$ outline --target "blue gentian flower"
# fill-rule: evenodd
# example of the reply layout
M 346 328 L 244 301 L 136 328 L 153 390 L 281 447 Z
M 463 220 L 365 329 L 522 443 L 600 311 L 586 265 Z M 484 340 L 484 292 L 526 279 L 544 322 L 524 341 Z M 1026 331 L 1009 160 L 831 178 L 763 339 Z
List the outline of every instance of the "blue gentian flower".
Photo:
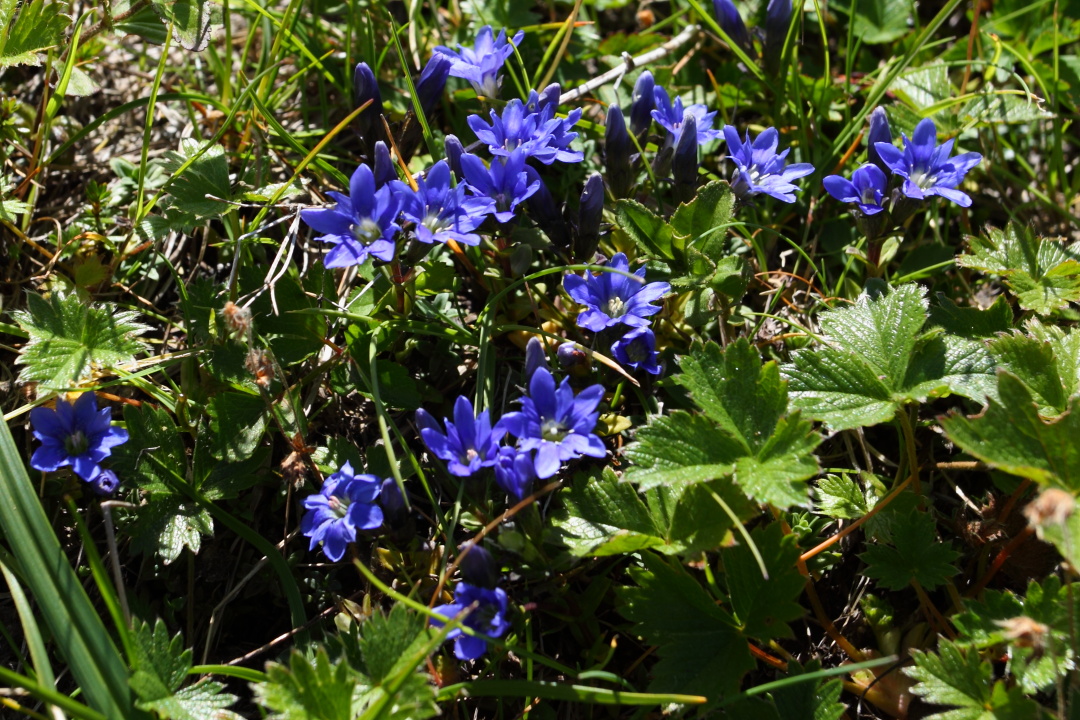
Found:
M 354 69 L 353 84 L 355 105 L 359 107 L 371 100 L 371 104 L 361 112 L 356 121 L 361 134 L 366 135 L 375 127 L 382 110 L 382 100 L 377 80 L 370 66 L 365 62 L 359 62 Z
M 574 257 L 587 262 L 592 260 L 596 252 L 599 241 L 603 207 L 605 197 L 603 179 L 599 173 L 593 173 L 586 181 L 580 197 L 574 247 Z
M 630 331 L 612 345 L 612 355 L 621 363 L 635 369 L 642 370 L 657 376 L 661 371 L 656 350 L 656 341 L 654 333 L 647 327 L 639 327 Z
M 510 624 L 505 618 L 508 608 L 508 599 L 505 591 L 500 588 L 485 588 L 474 586 L 467 582 L 459 582 L 455 588 L 454 603 L 435 606 L 432 611 L 450 621 L 470 609 L 462 624 L 482 635 L 491 638 L 501 637 L 509 629 Z M 454 639 L 454 656 L 463 661 L 474 660 L 482 656 L 487 650 L 487 642 L 484 638 L 464 634 L 460 628 L 454 628 L 447 634 L 447 639 Z M 433 618 L 429 622 L 436 627 L 442 627 L 445 623 Z
M 654 94 L 655 82 L 651 72 L 645 70 L 639 76 L 634 86 L 630 111 L 630 124 L 631 132 L 636 136 L 642 135 L 651 125 L 651 113 L 655 106 Z
M 548 363 L 544 343 L 536 337 L 531 337 L 526 345 L 525 360 L 525 377 L 531 378 L 536 369 L 543 367 L 547 367 Z
M 823 185 L 832 197 L 844 203 L 857 203 L 860 211 L 867 216 L 874 215 L 883 211 L 882 202 L 887 190 L 888 178 L 876 165 L 869 163 L 857 169 L 850 180 L 838 175 L 831 175 L 823 178 Z
M 737 44 L 749 53 L 754 51 L 747 28 L 738 10 L 731 0 L 713 0 L 714 11 L 720 26 L 733 42 Z
M 443 93 L 453 62 L 449 57 L 441 53 L 433 53 L 424 67 L 418 80 L 415 85 L 416 95 L 422 110 L 426 114 L 430 114 Z
M 326 193 L 338 202 L 334 207 L 301 210 L 301 218 L 314 230 L 323 234 L 318 240 L 335 246 L 325 256 L 324 265 L 329 268 L 344 267 L 364 263 L 370 255 L 387 263 L 393 259 L 395 251 L 394 236 L 400 228 L 397 221 L 400 210 L 399 199 L 388 184 L 376 190 L 374 175 L 368 165 L 360 165 L 351 177 L 349 197 L 333 191 Z
M 699 140 L 696 129 L 696 116 L 688 111 L 684 116 L 680 136 L 675 145 L 671 162 L 671 171 L 676 200 L 681 203 L 689 202 L 695 196 L 697 187 L 699 166 L 698 161 Z
M 373 165 L 373 177 L 376 188 L 380 188 L 392 181 L 397 179 L 396 171 L 388 148 L 385 142 L 380 140 L 376 142 L 374 150 Z
M 383 511 L 376 503 L 380 495 L 382 481 L 374 475 L 357 475 L 347 460 L 340 470 L 326 478 L 319 493 L 304 498 L 303 504 L 307 511 L 301 521 L 301 532 L 311 540 L 309 550 L 322 541 L 324 554 L 333 562 L 340 561 L 348 544 L 356 539 L 356 529 L 370 530 L 377 528 L 383 524 Z
M 581 117 L 581 108 L 575 109 L 565 118 L 555 117 L 559 94 L 558 84 L 545 89 L 542 94 L 532 90 L 526 103 L 516 99 L 511 100 L 503 109 L 501 115 L 491 109 L 490 116 L 492 121 L 490 125 L 478 115 L 468 116 L 467 122 L 478 138 L 487 145 L 493 155 L 505 157 L 519 150 L 529 157 L 549 165 L 556 161 L 565 162 L 579 162 L 583 160 L 583 152 L 569 150 L 569 145 L 579 134 L 571 130 Z
M 646 318 L 660 311 L 661 307 L 650 304 L 670 291 L 670 284 L 665 282 L 642 283 L 620 273 L 601 272 L 596 275 L 587 274 L 583 277 L 572 274 L 565 275 L 563 284 L 570 297 L 587 308 L 577 316 L 577 325 L 595 332 L 621 323 L 634 327 L 644 327 L 650 323 Z M 618 253 L 610 260 L 609 267 L 629 273 L 629 264 L 625 253 Z M 643 265 L 634 275 L 644 279 L 645 270 Z
M 589 356 L 579 344 L 570 340 L 561 344 L 557 349 L 556 354 L 560 367 L 569 370 L 575 368 L 587 368 L 590 361 Z
M 475 417 L 471 402 L 463 395 L 455 401 L 453 423 L 449 418 L 445 419 L 445 434 L 437 422 L 427 411 L 420 409 L 416 411 L 416 421 L 425 444 L 435 456 L 447 462 L 447 470 L 454 475 L 464 477 L 473 475 L 483 467 L 490 467 L 496 463 L 499 443 L 506 431 L 497 425 L 493 430 L 487 409 Z
M 450 168 L 458 181 L 464 180 L 464 178 L 460 163 L 460 158 L 465 152 L 464 147 L 459 139 L 453 134 L 449 134 L 445 136 L 444 145 L 444 152 Z
M 738 198 L 745 200 L 756 194 L 766 194 L 788 203 L 795 202 L 794 192 L 800 189 L 790 182 L 814 172 L 814 167 L 807 163 L 797 163 L 784 167 L 790 148 L 777 155 L 778 133 L 775 128 L 767 128 L 752 143 L 748 131 L 744 140 L 740 139 L 736 129 L 728 124 L 723 130 L 728 146 L 728 156 L 738 167 L 732 188 Z
M 129 440 L 129 433 L 125 430 L 111 425 L 109 408 L 98 410 L 95 392 L 83 392 L 73 404 L 61 397 L 57 399 L 55 409 L 39 406 L 29 412 L 33 436 L 43 443 L 32 455 L 30 465 L 37 470 L 50 472 L 69 465 L 75 474 L 85 481 L 91 482 L 103 472 L 99 463 L 111 454 L 112 448 Z
M 483 588 L 495 588 L 499 579 L 499 567 L 490 552 L 481 545 L 469 540 L 459 548 L 460 559 L 458 564 L 463 580 L 473 586 Z
M 499 88 L 499 73 L 506 60 L 513 54 L 515 46 L 519 44 L 524 36 L 523 30 L 516 33 L 512 40 L 512 44 L 507 42 L 505 30 L 501 30 L 497 38 L 493 36 L 493 32 L 491 26 L 484 26 L 479 32 L 474 47 L 468 48 L 458 45 L 458 52 L 444 46 L 437 46 L 434 51 L 449 56 L 452 62 L 449 75 L 469 81 L 478 95 L 493 98 L 497 97 Z
M 416 178 L 418 189 L 414 192 L 410 186 L 400 181 L 393 181 L 391 187 L 400 199 L 404 218 L 415 223 L 415 232 L 418 240 L 425 243 L 453 241 L 473 246 L 480 244 L 481 237 L 472 231 L 479 227 L 494 208 L 494 202 L 491 198 L 466 195 L 467 186 L 463 183 L 452 188 L 449 164 L 444 160 L 435 164 L 422 176 Z
M 607 453 L 602 440 L 593 432 L 599 416 L 597 407 L 604 393 L 603 387 L 598 384 L 588 387 L 575 397 L 568 378 L 564 378 L 557 388 L 550 370 L 539 367 L 530 380 L 529 395 L 521 399 L 522 411 L 505 414 L 499 421 L 500 426 L 518 439 L 518 449 L 522 451 L 536 450 L 534 468 L 538 478 L 545 479 L 555 474 L 563 462 L 581 456 L 602 457 Z
M 460 159 L 463 173 L 468 184 L 476 195 L 494 199 L 494 217 L 501 223 L 507 223 L 515 219 L 517 206 L 538 191 L 541 182 L 538 178 L 530 180 L 529 176 L 525 171 L 526 156 L 519 149 L 500 161 L 497 157 L 488 168 L 479 157 L 469 153 L 463 154 Z
M 536 476 L 534 459 L 530 453 L 521 451 L 516 448 L 504 446 L 499 449 L 499 454 L 494 467 L 496 482 L 506 493 L 520 501 L 529 494 L 534 480 Z
M 621 108 L 617 105 L 610 105 L 605 120 L 604 160 L 607 184 L 615 198 L 622 198 L 628 196 L 633 188 L 634 178 L 632 167 L 632 156 L 634 150 Z
M 681 97 L 676 97 L 673 104 L 666 90 L 662 87 L 656 86 L 654 90 L 655 109 L 651 113 L 652 117 L 672 135 L 673 144 L 677 145 L 682 133 L 684 119 L 687 114 L 694 116 L 696 122 L 697 140 L 699 145 L 703 144 L 720 136 L 721 132 L 711 127 L 717 112 L 709 112 L 704 104 L 693 104 L 684 108 Z
M 379 499 L 379 503 L 384 513 L 384 520 L 391 523 L 395 522 L 400 519 L 406 508 L 405 500 L 394 478 L 388 478 L 383 481 L 380 487 Z
M 928 196 L 939 195 L 963 207 L 969 207 L 972 202 L 969 196 L 956 188 L 967 172 L 981 161 L 982 155 L 971 151 L 949 159 L 955 140 L 950 139 L 938 146 L 936 142 L 936 127 L 931 118 L 925 118 L 916 126 L 911 139 L 902 134 L 904 146 L 903 152 L 890 144 L 878 142 L 875 146 L 883 162 L 896 174 L 906 179 L 901 187 L 904 195 L 914 199 L 923 199 Z
M 785 41 L 790 27 L 793 8 L 792 0 L 769 0 L 766 10 L 764 29 L 763 55 L 766 64 L 774 74 L 778 66 Z

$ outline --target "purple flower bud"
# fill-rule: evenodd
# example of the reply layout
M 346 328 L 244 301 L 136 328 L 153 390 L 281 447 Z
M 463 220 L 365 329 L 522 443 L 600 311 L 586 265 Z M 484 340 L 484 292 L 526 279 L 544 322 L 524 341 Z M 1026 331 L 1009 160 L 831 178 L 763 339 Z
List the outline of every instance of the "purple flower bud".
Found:
M 371 105 L 357 117 L 357 126 L 361 135 L 367 135 L 375 127 L 382 110 L 382 100 L 377 81 L 373 72 L 366 62 L 360 62 L 355 67 L 353 80 L 354 96 L 354 102 L 358 108 L 371 99 Z
M 764 27 L 765 31 L 765 36 L 763 48 L 763 55 L 766 67 L 772 75 L 779 71 L 779 64 L 790 25 L 793 11 L 792 0 L 770 0 L 767 7 Z
M 531 165 L 526 165 L 525 170 L 530 183 L 538 184 L 536 190 L 528 199 L 528 208 L 530 216 L 556 246 L 565 249 L 569 244 L 569 231 L 562 215 L 561 209 L 537 171 Z
M 89 482 L 95 493 L 102 496 L 110 496 L 115 492 L 119 485 L 119 479 L 113 470 L 103 469 L 96 475 Z
M 634 180 L 631 163 L 632 145 L 621 109 L 617 104 L 609 107 L 605 123 L 605 150 L 604 155 L 608 186 L 617 199 L 630 195 Z
M 459 139 L 455 135 L 451 134 L 445 137 L 444 144 L 444 150 L 449 167 L 459 181 L 464 177 L 462 171 L 460 159 L 465 150 Z
M 590 261 L 595 253 L 599 242 L 600 229 L 604 200 L 604 187 L 602 178 L 599 173 L 594 173 L 587 180 L 580 200 L 577 229 L 574 246 L 574 257 L 580 261 L 585 262 Z
M 545 350 L 542 342 L 537 337 L 531 337 L 526 346 L 525 373 L 524 378 L 528 380 L 539 367 L 548 367 Z
M 698 145 L 697 122 L 694 114 L 685 112 L 682 123 L 682 132 L 675 148 L 672 162 L 675 196 L 679 203 L 687 202 L 693 198 L 696 193 L 698 170 Z
M 493 588 L 497 585 L 499 577 L 499 567 L 490 553 L 483 547 L 470 541 L 462 545 L 460 549 L 462 554 L 459 563 L 462 578 L 468 583 L 475 586 L 485 588 Z
M 872 111 L 869 118 L 870 125 L 868 135 L 868 160 L 887 174 L 891 173 L 891 169 L 882 159 L 876 145 L 878 143 L 892 144 L 893 140 L 887 115 L 883 107 L 879 106 Z
M 393 180 L 397 180 L 397 176 L 389 150 L 385 142 L 379 140 L 375 145 L 373 165 L 373 171 L 376 188 L 380 188 Z
M 392 477 L 383 481 L 380 487 L 380 494 L 378 502 L 382 509 L 387 523 L 394 523 L 398 521 L 405 511 L 405 503 L 404 498 L 396 482 Z
M 630 112 L 630 128 L 634 135 L 639 136 L 648 131 L 652 121 L 652 111 L 654 107 L 654 89 L 655 85 L 652 73 L 646 70 L 638 78 L 634 87 Z
M 752 52 L 753 48 L 747 28 L 732 0 L 713 0 L 714 11 L 720 26 L 729 38 L 748 53 Z
M 434 53 L 425 66 L 415 87 L 420 106 L 425 115 L 429 115 L 442 95 L 453 63 L 449 57 L 441 53 Z
M 557 350 L 557 357 L 561 367 L 565 369 L 571 369 L 577 367 L 587 367 L 589 363 L 589 358 L 580 345 L 574 342 L 566 342 L 561 344 Z

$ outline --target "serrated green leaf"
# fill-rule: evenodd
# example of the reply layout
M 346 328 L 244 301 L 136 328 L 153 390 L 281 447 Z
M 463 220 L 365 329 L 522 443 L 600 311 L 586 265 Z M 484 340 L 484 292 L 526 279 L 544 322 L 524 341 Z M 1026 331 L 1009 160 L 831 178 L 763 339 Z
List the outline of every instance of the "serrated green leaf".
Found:
M 705 696 L 712 702 L 738 691 L 742 676 L 754 666 L 745 640 L 738 631 L 734 619 L 719 607 L 697 582 L 680 569 L 670 566 L 651 553 L 643 552 L 641 556 L 645 568 L 631 568 L 630 573 L 638 587 L 623 587 L 617 592 L 621 601 L 620 613 L 635 624 L 633 631 L 658 647 L 659 662 L 652 669 L 651 691 L 685 693 Z
M 345 661 L 331 663 L 326 651 L 320 647 L 310 663 L 297 649 L 291 653 L 288 667 L 272 661 L 266 664 L 267 682 L 251 684 L 257 700 L 266 708 L 272 711 L 267 720 L 352 720 L 360 710 L 359 693 L 359 677 Z
M 1066 409 L 1068 397 L 1055 360 L 1053 349 L 1050 344 L 1029 336 L 1016 333 L 998 338 L 989 343 L 989 348 L 1000 368 L 1016 376 L 1032 393 L 1041 414 L 1049 416 L 1058 415 Z
M 617 202 L 615 210 L 616 224 L 626 233 L 642 252 L 651 257 L 669 262 L 676 260 L 672 245 L 673 231 L 669 224 L 643 205 L 635 201 L 623 199 Z
M 29 204 L 15 199 L 11 194 L 14 188 L 14 181 L 6 176 L 0 179 L 0 218 L 12 223 L 16 223 L 16 216 L 25 212 L 30 208 Z
M 928 108 L 949 98 L 953 94 L 948 75 L 948 69 L 945 63 L 940 62 L 921 67 L 902 74 L 893 84 L 892 89 L 911 107 L 921 115 Z M 897 14 L 905 13 L 904 21 L 911 16 L 912 6 L 886 0 L 858 0 L 862 2 L 870 2 L 892 7 L 891 16 L 895 22 Z M 902 34 L 907 34 L 906 23 Z M 855 32 L 859 32 L 857 25 Z
M 942 294 L 938 292 L 935 303 L 930 309 L 930 324 L 943 328 L 947 334 L 974 340 L 990 338 L 1000 333 L 1009 332 L 1012 328 L 1013 312 L 1003 296 L 998 296 L 988 309 L 982 310 L 972 307 L 962 307 L 955 304 Z
M 876 44 L 891 42 L 909 33 L 908 20 L 913 14 L 913 3 L 909 0 L 898 2 L 891 0 L 856 0 L 854 22 L 854 31 L 863 43 Z M 846 13 L 846 6 L 841 11 Z
M 1016 296 L 1021 307 L 1044 316 L 1080 299 L 1080 248 L 1077 243 L 1067 244 L 1061 241 L 1036 236 L 1030 228 L 1012 223 L 1003 231 L 991 227 L 985 237 L 969 237 L 969 253 L 958 257 L 957 262 L 962 266 L 1001 276 Z
M 174 33 L 180 46 L 190 51 L 200 51 L 206 48 L 212 29 L 222 24 L 222 11 L 218 6 L 208 0 L 153 0 L 152 5 L 164 24 L 173 23 Z
M 817 511 L 835 519 L 856 519 L 866 514 L 870 508 L 863 490 L 855 479 L 848 475 L 828 474 L 818 482 L 815 488 L 817 499 Z
M 805 411 L 809 417 L 823 421 L 837 431 L 889 421 L 904 404 L 951 392 L 981 400 L 992 387 L 993 359 L 979 342 L 942 334 L 940 329 L 924 330 L 927 318 L 924 290 L 914 283 L 891 288 L 873 282 L 852 306 L 823 313 L 820 320 L 828 344 L 818 348 L 796 351 L 781 373 L 790 380 L 789 391 L 792 405 Z
M 661 484 L 687 484 L 718 478 L 730 473 L 743 490 L 758 501 L 784 507 L 806 503 L 807 489 L 803 481 L 817 473 L 817 463 L 811 452 L 821 439 L 796 412 L 787 417 L 787 391 L 774 362 L 762 364 L 757 351 L 743 338 L 722 350 L 712 342 L 679 361 L 683 372 L 674 379 L 689 390 L 696 404 L 704 411 L 705 417 L 691 415 L 680 411 L 655 419 L 636 433 L 635 442 L 624 451 L 635 464 L 628 472 L 628 478 L 646 489 Z
M 1072 620 L 1080 611 L 1080 586 L 1062 586 L 1060 578 L 1051 575 L 1041 582 L 1029 581 L 1024 599 L 1011 592 L 986 590 L 978 600 L 966 600 L 964 611 L 954 616 L 953 621 L 959 633 L 958 645 L 968 645 L 982 649 L 1004 645 L 1009 645 L 1007 673 L 1018 680 L 1025 692 L 1032 693 L 1049 688 L 1057 678 L 1074 667 L 1076 655 L 1072 647 Z M 1026 642 L 1015 642 L 1007 636 L 1007 630 L 1017 619 L 1023 623 L 1020 627 L 1031 627 L 1025 620 L 1044 625 L 1047 632 L 1026 638 Z
M 96 305 L 85 302 L 74 294 L 65 295 L 57 292 L 47 299 L 33 293 L 27 294 L 27 311 L 12 311 L 12 316 L 31 338 L 15 362 L 24 366 L 19 378 L 25 382 L 35 381 L 50 389 L 65 389 L 79 384 L 94 375 L 133 361 L 135 355 L 145 350 L 145 344 L 135 337 L 146 330 L 146 326 L 136 321 L 138 315 L 131 311 L 118 311 L 114 305 L 105 303 Z
M 151 701 L 140 702 L 136 705 L 142 709 L 155 712 L 158 717 L 169 720 L 243 720 L 242 716 L 227 709 L 237 701 L 237 696 L 224 692 L 225 686 L 219 682 L 206 680 L 183 688 L 166 697 Z
M 374 683 L 380 684 L 396 671 L 401 669 L 401 661 L 415 653 L 409 652 L 412 647 L 427 640 L 426 633 L 427 624 L 424 617 L 413 612 L 400 603 L 393 606 L 389 613 L 375 612 L 362 624 L 360 631 L 359 646 L 362 656 L 366 673 Z
M 1075 440 L 1080 434 L 1080 397 L 1072 397 L 1065 413 L 1053 421 L 1047 421 L 1039 416 L 1034 396 L 1021 380 L 1002 370 L 999 374 L 996 397 L 989 400 L 987 407 L 981 415 L 969 417 L 954 414 L 938 419 L 949 438 L 964 450 L 994 467 L 1044 485 L 1051 485 L 1075 493 L 1080 492 L 1080 447 Z
M 169 199 L 163 204 L 166 208 L 166 215 L 173 226 L 192 225 L 203 219 L 219 217 L 233 208 L 227 201 L 233 199 L 227 159 L 223 147 L 216 144 L 210 146 L 200 154 L 201 143 L 192 137 L 180 140 L 179 150 L 166 152 L 161 162 L 163 168 L 174 177 L 168 188 Z M 180 168 L 197 155 L 197 159 L 181 172 Z
M 838 720 L 844 714 L 845 706 L 838 700 L 844 687 L 840 679 L 833 679 L 822 682 L 802 682 L 791 684 L 770 693 L 778 713 L 779 720 Z M 804 669 L 798 662 L 791 661 L 787 664 L 789 678 L 820 671 L 820 661 L 809 661 Z
M 907 587 L 912 580 L 917 580 L 923 588 L 929 590 L 944 584 L 958 572 L 952 564 L 959 556 L 949 543 L 938 540 L 935 522 L 929 513 L 913 510 L 902 516 L 895 517 L 891 527 L 891 547 L 882 544 L 872 545 L 859 556 L 867 565 L 864 574 L 868 577 L 878 580 L 880 585 L 891 590 L 899 590 Z
M 962 106 L 958 112 L 958 119 L 965 124 L 1027 123 L 1053 117 L 1052 113 L 1042 108 L 1037 100 L 1037 96 L 1021 96 L 1014 93 L 998 92 L 991 91 L 977 96 Z
M 764 641 L 776 638 L 791 638 L 792 634 L 788 623 L 802 616 L 805 612 L 798 601 L 807 581 L 796 566 L 800 554 L 794 535 L 784 535 L 780 523 L 773 523 L 763 528 L 755 528 L 751 536 L 769 574 L 767 579 L 763 576 L 758 562 L 747 545 L 741 544 L 721 550 L 721 555 L 728 592 L 736 620 L 740 623 L 743 634 Z
M 214 457 L 229 462 L 239 462 L 249 459 L 255 452 L 267 427 L 266 402 L 260 396 L 234 392 L 217 393 L 210 398 L 207 404 L 207 412 L 211 419 L 210 426 L 212 441 L 212 450 Z
M 1007 690 L 1003 681 L 992 682 L 992 665 L 982 659 L 977 651 L 970 649 L 964 650 L 948 640 L 941 640 L 938 654 L 912 650 L 911 654 L 916 664 L 914 668 L 905 668 L 903 672 L 919 682 L 911 690 L 927 702 L 938 705 L 952 706 L 957 709 L 929 716 L 943 720 L 1035 720 L 1039 715 L 1038 704 L 1024 697 L 1023 692 L 1018 686 Z
M 70 18 L 63 14 L 68 9 L 66 2 L 51 2 L 47 3 L 42 0 L 32 0 L 22 5 L 16 12 L 16 3 L 6 3 L 0 9 L 0 68 L 18 65 L 40 65 L 40 53 L 61 43 Z

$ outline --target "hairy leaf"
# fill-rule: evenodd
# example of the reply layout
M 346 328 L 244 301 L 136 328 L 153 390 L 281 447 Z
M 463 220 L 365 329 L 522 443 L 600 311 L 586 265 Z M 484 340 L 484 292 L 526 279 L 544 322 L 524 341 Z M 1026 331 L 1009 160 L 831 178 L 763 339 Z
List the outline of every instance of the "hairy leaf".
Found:
M 911 650 L 916 667 L 903 669 L 905 673 L 919 682 L 911 690 L 929 703 L 954 707 L 951 711 L 936 714 L 929 717 L 944 720 L 1029 720 L 1038 717 L 1038 705 L 1025 697 L 1019 686 L 1007 690 L 1004 681 L 992 681 L 992 664 L 984 661 L 975 649 L 964 650 L 948 640 L 941 640 L 938 654 Z
M 297 649 L 290 654 L 289 667 L 272 661 L 266 665 L 267 681 L 251 685 L 256 697 L 263 706 L 272 711 L 267 720 L 352 720 L 360 710 L 361 678 L 344 660 L 332 664 L 326 652 L 320 648 L 310 662 Z
M 61 44 L 64 32 L 70 23 L 70 18 L 63 14 L 68 8 L 65 2 L 37 0 L 30 0 L 16 10 L 17 2 L 0 2 L 0 68 L 18 65 L 41 65 L 40 53 Z
M 949 544 L 938 541 L 935 522 L 929 513 L 913 510 L 904 515 L 894 518 L 891 528 L 891 547 L 879 544 L 871 546 L 859 556 L 867 565 L 865 576 L 878 580 L 882 586 L 892 590 L 899 590 L 905 587 L 913 580 L 917 580 L 923 588 L 929 590 L 944 584 L 958 572 L 951 563 L 960 556 Z
M 727 587 L 734 613 L 745 635 L 764 641 L 776 638 L 791 638 L 792 634 L 788 623 L 802 616 L 805 612 L 798 601 L 806 581 L 796 565 L 800 554 L 793 535 L 784 535 L 780 523 L 773 523 L 762 529 L 757 527 L 750 535 L 769 573 L 768 578 L 763 577 L 761 570 L 749 547 L 743 544 L 722 550 L 721 555 Z
M 12 316 L 31 337 L 15 362 L 24 366 L 19 378 L 25 382 L 33 381 L 51 389 L 65 389 L 78 384 L 93 375 L 132 361 L 146 346 L 135 337 L 145 331 L 146 326 L 137 321 L 137 313 L 130 311 L 119 311 L 111 304 L 92 304 L 75 295 L 55 292 L 47 299 L 32 293 L 27 295 L 27 311 L 12 311 Z

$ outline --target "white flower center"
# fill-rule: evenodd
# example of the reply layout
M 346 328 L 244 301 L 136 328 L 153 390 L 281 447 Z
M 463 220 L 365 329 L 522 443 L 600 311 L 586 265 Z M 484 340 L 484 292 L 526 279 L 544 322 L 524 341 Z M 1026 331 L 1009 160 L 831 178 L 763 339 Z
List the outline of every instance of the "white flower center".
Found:
M 565 427 L 562 423 L 554 419 L 546 419 L 541 426 L 541 438 L 546 441 L 557 443 L 566 437 L 569 433 L 569 429 Z

